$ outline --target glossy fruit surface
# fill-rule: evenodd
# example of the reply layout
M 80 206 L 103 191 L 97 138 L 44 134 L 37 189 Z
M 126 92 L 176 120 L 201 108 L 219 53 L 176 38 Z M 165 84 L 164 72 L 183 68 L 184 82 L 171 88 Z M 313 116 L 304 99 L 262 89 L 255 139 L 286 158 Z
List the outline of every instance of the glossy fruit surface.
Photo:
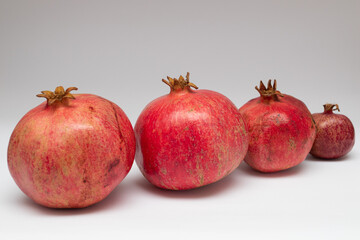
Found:
M 189 87 L 198 88 L 189 81 L 189 74 L 185 80 L 181 75 L 179 79 L 168 78 L 169 81 L 162 80 L 172 88 L 169 94 L 156 99 L 147 105 L 139 117 L 135 126 L 135 132 L 137 143 L 137 149 L 135 158 L 136 162 L 146 179 L 156 186 L 165 189 L 178 190 L 191 189 L 218 181 L 236 169 L 245 156 L 248 145 L 247 132 L 242 118 L 236 107 L 229 99 L 217 92 L 206 90 L 193 90 Z
M 267 89 L 261 81 L 260 88 L 256 87 L 261 96 L 251 100 L 241 107 L 240 111 L 248 127 L 249 137 L 249 148 L 245 160 L 253 169 L 263 172 L 275 172 L 287 169 L 295 166 L 299 164 L 305 159 L 311 148 L 315 137 L 316 130 L 311 114 L 303 102 L 289 95 L 283 94 L 276 90 L 276 79 L 273 87 L 270 80 L 269 80 Z
M 70 90 L 76 90 L 76 88 L 70 88 L 65 92 L 62 87 L 58 87 L 55 92 L 45 91 L 37 96 L 48 98 L 46 101 L 28 112 L 20 121 L 15 128 L 11 136 L 8 148 L 8 167 L 13 178 L 22 191 L 36 202 L 47 207 L 58 208 L 82 208 L 98 202 L 105 198 L 121 181 L 128 173 L 132 165 L 135 152 L 135 136 L 130 122 L 123 111 L 115 104 L 99 96 L 88 94 L 70 94 Z
M 337 114 L 333 113 L 333 110 L 339 110 L 338 104 L 324 104 L 324 113 L 315 113 L 312 115 L 316 124 L 317 128 L 317 134 L 312 148 L 310 153 L 314 156 L 319 158 L 330 159 L 340 158 L 350 152 L 354 145 L 355 141 L 355 132 L 354 127 L 352 123 L 349 118 L 341 114 Z

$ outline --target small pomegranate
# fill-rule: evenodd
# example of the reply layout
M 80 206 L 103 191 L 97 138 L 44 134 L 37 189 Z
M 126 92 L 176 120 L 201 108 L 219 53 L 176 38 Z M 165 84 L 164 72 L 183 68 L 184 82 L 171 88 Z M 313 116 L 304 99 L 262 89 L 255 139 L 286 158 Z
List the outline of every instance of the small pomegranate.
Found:
M 137 146 L 135 160 L 145 178 L 159 188 L 175 190 L 182 190 L 195 188 L 215 182 L 223 178 L 236 169 L 245 156 L 248 145 L 247 132 L 242 118 L 236 107 L 229 99 L 217 92 L 206 90 L 192 90 L 191 87 L 197 89 L 196 85 L 190 82 L 188 73 L 185 80 L 181 75 L 179 79 L 167 77 L 168 81 L 162 79 L 171 89 L 169 94 L 156 99 L 147 105 L 138 118 L 135 127 Z
M 324 104 L 324 113 L 315 113 L 312 115 L 316 124 L 317 132 L 315 140 L 310 153 L 314 156 L 319 158 L 330 159 L 340 158 L 350 152 L 354 145 L 355 141 L 355 132 L 354 127 L 352 123 L 349 118 L 344 115 L 340 114 L 334 114 L 333 111 L 340 111 L 340 110 L 337 104 Z
M 23 192 L 36 202 L 44 206 L 55 208 L 80 208 L 89 206 L 102 200 L 119 184 L 129 171 L 133 163 L 135 151 L 135 136 L 130 122 L 123 111 L 115 104 L 99 96 L 88 94 L 73 94 L 69 92 L 78 88 L 68 88 L 65 92 L 62 86 L 56 88 L 55 92 L 44 91 L 37 97 L 45 97 L 47 101 L 29 111 L 20 121 L 15 128 L 11 136 L 8 148 L 8 166 L 11 174 L 17 184 Z
M 270 79 L 266 88 L 262 81 L 260 83 L 260 88 L 254 87 L 260 93 L 260 97 L 251 100 L 244 105 L 239 110 L 248 126 L 249 138 L 249 148 L 244 161 L 254 169 L 263 172 L 275 172 L 287 169 L 295 166 L 299 164 L 305 159 L 311 148 L 314 141 L 316 132 L 314 122 L 309 111 L 303 102 L 291 96 L 280 93 L 277 89 L 277 84 L 275 79 L 272 87 Z

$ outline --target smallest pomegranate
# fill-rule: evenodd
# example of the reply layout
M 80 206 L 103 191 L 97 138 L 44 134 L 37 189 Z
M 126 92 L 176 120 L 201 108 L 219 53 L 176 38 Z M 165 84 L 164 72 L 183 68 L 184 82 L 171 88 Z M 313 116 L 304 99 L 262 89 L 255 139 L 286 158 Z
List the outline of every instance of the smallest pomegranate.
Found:
M 313 156 L 320 158 L 327 159 L 334 159 L 339 158 L 345 155 L 350 152 L 354 145 L 355 141 L 355 134 L 354 127 L 351 121 L 345 115 L 332 113 L 335 110 L 340 111 L 337 104 L 324 104 L 324 113 L 316 113 L 312 114 L 313 118 L 316 123 L 317 129 L 317 133 L 315 141 L 312 148 L 310 152 Z

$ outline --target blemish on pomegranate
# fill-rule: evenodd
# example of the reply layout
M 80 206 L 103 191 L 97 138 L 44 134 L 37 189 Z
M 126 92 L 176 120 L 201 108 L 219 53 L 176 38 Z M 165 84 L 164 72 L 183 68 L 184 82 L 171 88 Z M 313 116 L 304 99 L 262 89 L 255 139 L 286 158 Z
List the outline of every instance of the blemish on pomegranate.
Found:
M 122 132 L 120 128 L 119 120 L 117 114 L 117 112 L 113 103 L 110 103 L 113 110 L 116 122 L 119 135 L 120 139 L 120 141 L 123 141 L 124 138 Z
M 278 126 L 280 125 L 280 121 L 281 115 L 279 114 L 278 113 L 275 119 L 277 127 Z
M 223 165 L 219 164 L 218 169 L 217 176 L 220 177 L 221 176 L 221 172 L 222 166 Z
M 200 185 L 203 185 L 204 181 L 204 177 L 203 173 L 198 174 L 200 175 L 199 178 Z
M 296 148 L 296 144 L 293 138 L 289 138 L 289 142 L 290 150 L 292 150 Z
M 112 162 L 110 164 L 108 168 L 108 172 L 109 172 L 120 163 L 120 159 L 116 158 L 118 159 L 116 159 Z

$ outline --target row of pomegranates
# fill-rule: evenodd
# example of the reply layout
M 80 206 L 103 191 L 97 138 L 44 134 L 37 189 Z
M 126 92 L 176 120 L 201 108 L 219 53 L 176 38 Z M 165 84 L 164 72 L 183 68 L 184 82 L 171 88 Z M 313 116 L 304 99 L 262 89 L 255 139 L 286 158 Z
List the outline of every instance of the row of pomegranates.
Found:
M 261 172 L 276 172 L 293 167 L 301 163 L 309 153 L 317 157 L 328 159 L 338 158 L 348 153 L 354 145 L 354 128 L 351 122 L 345 115 L 333 114 L 333 110 L 339 110 L 338 105 L 326 104 L 324 112 L 311 115 L 310 111 L 302 101 L 278 91 L 275 79 L 272 85 L 270 79 L 266 88 L 262 81 L 256 89 L 261 96 L 249 101 L 239 109 L 226 97 L 217 92 L 206 90 L 197 90 L 197 86 L 189 81 L 189 72 L 186 77 L 162 79 L 171 88 L 170 93 L 154 100 L 146 106 L 138 118 L 134 130 L 129 120 L 121 108 L 114 103 L 96 95 L 88 94 L 71 94 L 75 87 L 69 88 L 65 91 L 63 87 L 57 87 L 55 91 L 43 91 L 37 97 L 44 97 L 48 100 L 29 111 L 19 122 L 12 133 L 8 148 L 8 164 L 11 175 L 22 191 L 37 203 L 51 208 L 79 208 L 89 206 L 102 200 L 120 183 L 130 170 L 135 157 L 136 163 L 147 180 L 159 188 L 175 190 L 182 190 L 200 187 L 220 180 L 236 169 L 243 160 L 254 169 Z

